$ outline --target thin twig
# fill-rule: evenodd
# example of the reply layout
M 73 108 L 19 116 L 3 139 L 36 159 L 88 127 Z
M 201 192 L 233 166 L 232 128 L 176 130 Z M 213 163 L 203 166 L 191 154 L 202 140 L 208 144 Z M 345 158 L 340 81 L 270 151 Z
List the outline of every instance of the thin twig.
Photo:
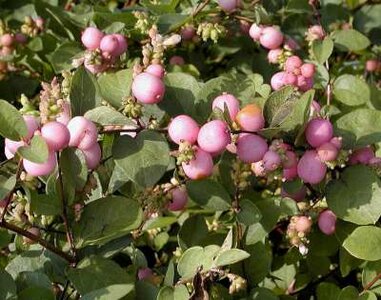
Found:
M 374 277 L 372 281 L 371 281 L 365 286 L 363 290 L 360 294 L 360 295 L 367 291 L 367 290 L 371 289 L 374 284 L 379 280 L 381 279 L 381 272 L 379 273 Z
M 210 1 L 211 0 L 206 0 L 198 6 L 196 8 L 192 14 L 191 17 L 193 18 L 198 14 L 207 6 Z

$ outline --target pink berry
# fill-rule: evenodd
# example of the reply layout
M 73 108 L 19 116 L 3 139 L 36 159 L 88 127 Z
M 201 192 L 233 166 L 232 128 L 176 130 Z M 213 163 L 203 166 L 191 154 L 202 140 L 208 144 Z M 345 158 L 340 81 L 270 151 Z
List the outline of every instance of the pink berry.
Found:
M 27 41 L 27 36 L 21 33 L 16 33 L 15 36 L 15 41 L 20 44 L 25 44 Z
M 318 25 L 312 25 L 308 30 L 307 36 L 309 40 L 323 39 L 325 35 L 322 26 Z
M 282 161 L 283 167 L 287 169 L 287 168 L 291 168 L 297 165 L 297 156 L 295 152 L 293 151 L 287 150 L 285 153 L 284 157 Z
M 92 147 L 97 141 L 97 129 L 94 123 L 84 117 L 80 116 L 76 116 L 68 123 L 67 127 L 70 133 L 70 138 L 69 147 L 76 147 L 82 150 L 86 150 Z
M 318 147 L 317 150 L 318 155 L 322 162 L 333 161 L 337 158 L 338 154 L 338 149 L 332 143 L 328 142 L 326 142 Z
M 168 205 L 168 209 L 171 211 L 180 211 L 184 209 L 187 203 L 188 199 L 188 195 L 186 189 L 183 187 L 176 187 L 170 191 L 171 195 L 171 200 Z
M 5 156 L 8 160 L 13 158 L 14 156 L 14 154 L 6 147 L 5 146 L 4 151 Z
M 182 40 L 189 41 L 187 40 L 192 40 L 196 33 L 196 31 L 194 27 L 192 26 L 187 26 L 183 28 L 182 27 L 181 34 L 180 32 Z
M 283 41 L 283 35 L 277 28 L 273 27 L 265 27 L 262 32 L 260 38 L 260 44 L 264 47 L 268 49 L 276 49 L 280 47 Z
M 240 110 L 236 116 L 236 121 L 240 128 L 245 131 L 256 132 L 264 128 L 265 124 L 265 120 L 263 116 L 261 108 L 255 104 L 249 104 L 244 107 Z
M 308 142 L 311 146 L 316 148 L 323 144 L 324 143 L 328 142 L 332 139 L 333 135 L 333 127 L 330 121 L 323 119 L 319 118 L 315 118 L 315 119 L 310 120 L 307 126 L 305 133 L 306 138 Z
M 287 73 L 285 72 L 278 72 L 274 74 L 271 79 L 271 85 L 272 89 L 276 91 L 277 90 L 281 89 L 285 84 L 285 77 Z
M 373 149 L 370 147 L 365 147 L 363 148 L 362 148 L 355 150 L 349 158 L 349 164 L 353 165 L 354 164 L 368 164 L 371 159 L 375 157 L 375 155 Z
M 39 164 L 40 163 L 35 163 L 25 159 L 23 161 L 23 165 L 25 170 L 29 175 L 37 177 L 38 176 L 43 176 L 51 174 L 57 165 L 56 154 L 55 152 L 50 152 L 47 161 L 43 163 Z
M 285 181 L 289 181 L 294 179 L 298 176 L 297 169 L 297 164 L 289 168 L 284 168 L 282 172 L 282 176 Z
M 98 29 L 94 27 L 90 27 L 86 28 L 82 35 L 81 40 L 84 46 L 89 50 L 94 50 L 100 47 L 100 45 L 101 41 L 104 36 L 104 34 Z
M 237 152 L 238 158 L 242 161 L 246 163 L 252 163 L 260 161 L 264 156 L 268 149 L 267 141 L 260 136 L 253 134 L 244 133 L 239 135 L 237 142 Z
M 297 69 L 299 69 L 302 65 L 302 61 L 299 57 L 294 55 L 288 58 L 287 59 L 285 63 L 285 71 L 288 72 L 292 73 Z
M 35 132 L 39 127 L 39 121 L 33 116 L 28 115 L 24 115 L 23 118 L 26 124 L 28 131 L 28 135 L 27 133 L 26 139 L 31 139 L 33 136 Z
M 277 152 L 272 150 L 268 150 L 264 155 L 262 159 L 263 160 L 263 164 L 267 172 L 268 171 L 275 171 L 281 164 L 281 158 Z
M 219 3 L 220 8 L 227 12 L 231 12 L 235 10 L 239 4 L 239 0 L 218 0 L 218 5 Z
M 5 147 L 9 152 L 10 154 L 14 155 L 17 151 L 19 147 L 24 146 L 25 146 L 25 142 L 23 141 L 14 141 L 7 138 L 5 140 Z
M 375 72 L 377 69 L 379 65 L 379 64 L 378 60 L 374 59 L 370 59 L 372 60 L 368 60 L 366 61 L 366 65 L 365 67 L 366 71 L 371 72 Z
M 268 62 L 272 64 L 277 64 L 279 61 L 279 59 L 283 52 L 283 50 L 278 48 L 279 49 L 274 49 L 269 51 L 267 56 Z
M 0 38 L 0 42 L 2 46 L 7 47 L 11 47 L 15 40 L 13 36 L 11 34 L 7 33 L 5 34 L 3 34 Z
M 111 56 L 116 56 L 119 50 L 119 43 L 118 38 L 114 35 L 105 35 L 101 40 L 100 44 L 100 48 L 102 51 L 102 52 L 106 53 Z
M 180 56 L 179 56 L 175 55 L 177 56 L 172 56 L 169 61 L 169 64 L 172 65 L 184 65 L 185 63 L 184 58 Z
M 331 145 L 332 143 L 339 151 L 342 147 L 342 137 L 333 137 L 330 141 Z
M 197 139 L 198 144 L 201 149 L 210 153 L 218 153 L 222 152 L 231 141 L 230 132 L 228 127 L 226 123 L 220 120 L 213 120 L 203 125 L 200 129 Z
M 336 222 L 337 218 L 336 216 L 331 210 L 327 209 L 320 213 L 318 219 L 318 226 L 321 231 L 325 234 L 328 235 L 332 235 L 336 230 Z
M 14 49 L 12 48 L 14 47 L 7 47 L 3 46 L 1 49 L 0 55 L 1 54 L 3 56 L 7 56 L 12 54 Z
M 305 216 L 298 216 L 295 223 L 295 228 L 297 232 L 307 233 L 310 231 L 312 224 L 312 220 L 309 218 Z
M 118 43 L 118 47 L 116 51 L 115 52 L 115 56 L 119 56 L 126 52 L 128 48 L 128 46 L 127 41 L 125 36 L 121 34 L 113 34 L 113 36 L 117 39 Z
M 42 17 L 38 17 L 34 18 L 34 21 L 36 25 L 39 29 L 43 29 L 45 21 Z
M 138 279 L 140 280 L 144 280 L 149 278 L 153 276 L 153 271 L 149 268 L 140 268 L 138 271 Z
M 300 49 L 300 46 L 297 41 L 290 37 L 286 37 L 284 43 L 284 47 L 288 50 L 296 50 Z
M 186 115 L 179 115 L 173 119 L 169 125 L 168 129 L 168 133 L 172 141 L 178 144 L 180 144 L 183 140 L 193 145 L 197 140 L 198 135 L 199 131 L 199 126 L 195 120 L 190 117 Z
M 99 144 L 97 143 L 96 143 L 89 148 L 85 150 L 82 150 L 84 155 L 87 167 L 92 170 L 97 168 L 96 167 L 99 165 L 101 158 L 101 149 Z
M 381 157 L 375 157 L 371 159 L 370 159 L 368 163 L 371 166 L 380 167 L 381 165 Z
M 132 84 L 132 92 L 138 101 L 145 104 L 154 104 L 160 102 L 164 96 L 165 88 L 164 84 L 161 79 L 153 75 L 146 72 L 143 72 L 135 77 Z
M 165 70 L 163 66 L 160 64 L 151 64 L 146 68 L 145 72 L 155 76 L 161 79 L 163 78 L 165 74 Z
M 283 198 L 288 197 L 286 198 L 290 198 L 298 202 L 304 200 L 306 196 L 307 192 L 307 190 L 305 186 L 303 185 L 299 190 L 293 193 L 287 193 L 283 186 L 281 189 L 281 195 Z
M 251 169 L 255 176 L 260 177 L 265 177 L 267 174 L 263 164 L 263 161 L 259 161 L 251 164 Z
M 320 183 L 325 177 L 327 169 L 326 165 L 321 161 L 316 151 L 314 150 L 306 151 L 299 161 L 297 167 L 298 175 L 304 182 L 314 184 Z
M 314 76 L 315 70 L 315 65 L 310 63 L 306 63 L 301 66 L 301 75 L 307 78 L 312 78 Z
M 284 81 L 285 85 L 293 85 L 293 86 L 297 84 L 297 76 L 291 73 L 286 73 L 284 77 Z
M 238 115 L 239 109 L 239 101 L 233 95 L 224 93 L 223 94 L 219 96 L 214 99 L 212 105 L 212 109 L 218 108 L 223 111 L 225 110 L 225 104 L 228 109 L 228 110 L 231 120 L 235 120 L 237 113 Z
M 186 175 L 187 176 L 191 179 L 197 180 L 198 179 L 202 179 L 208 177 L 212 175 L 213 169 L 213 162 L 211 154 L 208 153 L 199 148 L 196 148 L 196 150 L 194 158 L 187 163 L 183 162 L 182 165 L 183 170 Z
M 307 78 L 301 75 L 298 75 L 297 78 L 297 85 L 300 90 L 304 92 L 307 91 L 313 87 L 313 78 Z
M 62 150 L 68 146 L 70 139 L 70 133 L 66 126 L 61 123 L 54 121 L 52 122 L 46 123 L 41 129 L 41 136 L 43 137 L 51 151 L 58 151 Z
M 312 116 L 316 114 L 319 114 L 321 109 L 321 107 L 319 103 L 317 101 L 313 100 L 311 103 L 310 110 L 310 115 Z
M 257 41 L 259 41 L 261 35 L 264 27 L 256 25 L 255 23 L 251 25 L 249 32 L 250 37 L 254 40 Z

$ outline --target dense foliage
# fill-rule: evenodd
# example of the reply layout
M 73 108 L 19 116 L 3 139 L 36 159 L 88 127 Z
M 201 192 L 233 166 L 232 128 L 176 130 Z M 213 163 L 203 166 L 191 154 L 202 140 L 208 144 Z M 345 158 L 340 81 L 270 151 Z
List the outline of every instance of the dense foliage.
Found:
M 294 299 L 375 300 L 381 296 L 381 60 L 381 5 L 372 0 L 203 0 L 129 0 L 78 1 L 72 0 L 1 0 L 0 5 L 0 138 L 3 148 L 0 166 L 0 299 L 177 299 Z

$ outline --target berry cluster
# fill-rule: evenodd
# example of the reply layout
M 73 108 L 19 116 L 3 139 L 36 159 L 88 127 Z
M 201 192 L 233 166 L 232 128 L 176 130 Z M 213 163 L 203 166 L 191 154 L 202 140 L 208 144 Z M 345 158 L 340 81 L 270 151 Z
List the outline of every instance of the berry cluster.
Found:
M 150 64 L 145 70 L 145 71 L 135 76 L 132 85 L 132 93 L 139 102 L 145 104 L 156 104 L 162 100 L 165 92 L 165 86 L 162 79 L 164 78 L 165 71 L 162 65 L 158 64 Z

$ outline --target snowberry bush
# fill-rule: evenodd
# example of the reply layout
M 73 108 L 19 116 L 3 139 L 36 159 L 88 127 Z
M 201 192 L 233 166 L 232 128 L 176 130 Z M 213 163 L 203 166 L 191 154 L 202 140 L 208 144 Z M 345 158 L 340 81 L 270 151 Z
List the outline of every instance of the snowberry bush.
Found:
M 0 3 L 0 139 L 2 146 L 0 168 L 0 299 L 108 299 L 177 299 L 236 299 L 281 300 L 294 299 L 375 300 L 381 297 L 381 46 L 381 4 L 368 0 L 253 0 L 81 1 L 5 0 Z

